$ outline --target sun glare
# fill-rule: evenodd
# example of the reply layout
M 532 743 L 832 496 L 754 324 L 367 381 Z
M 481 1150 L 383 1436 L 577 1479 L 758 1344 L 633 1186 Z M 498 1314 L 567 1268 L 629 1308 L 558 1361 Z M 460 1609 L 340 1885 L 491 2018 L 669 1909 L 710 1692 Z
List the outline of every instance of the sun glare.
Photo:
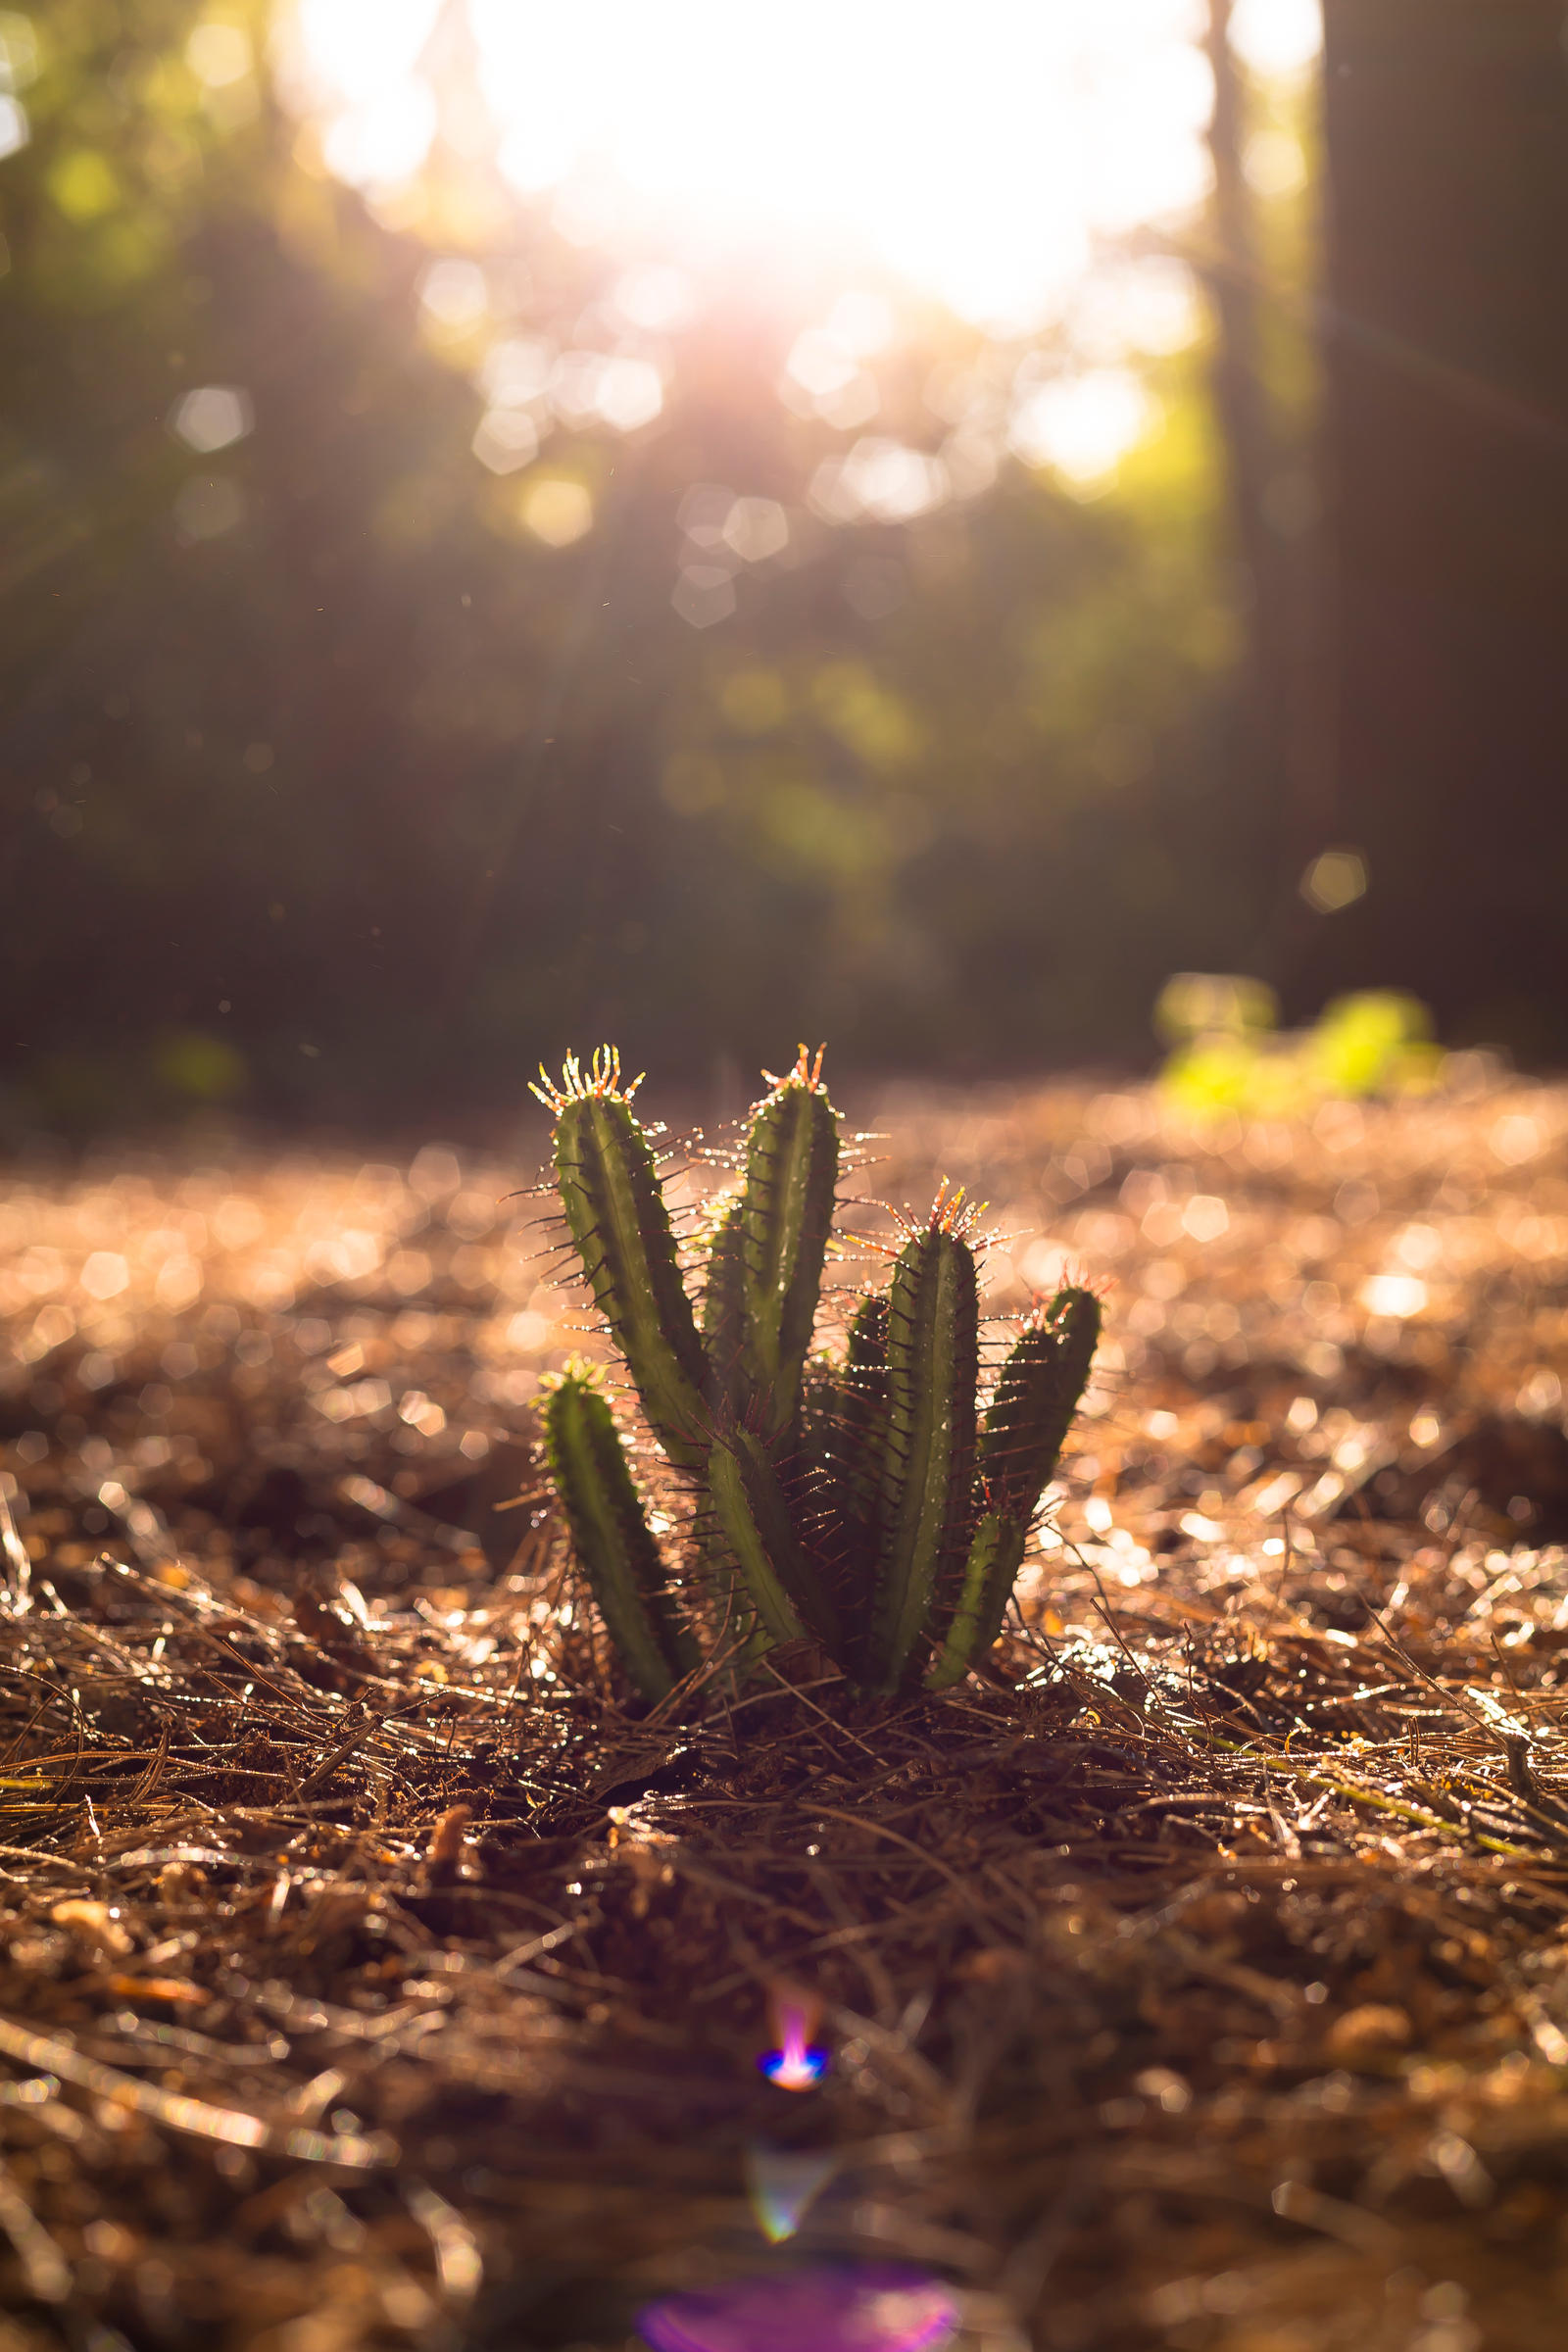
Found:
M 503 133 L 500 168 L 519 188 L 566 187 L 605 215 L 607 228 L 638 226 L 698 254 L 761 245 L 880 263 L 972 316 L 1017 311 L 1047 299 L 1082 270 L 1093 230 L 1118 228 L 1192 201 L 1203 188 L 1204 68 L 1184 38 L 1188 0 L 1101 0 L 1094 37 L 1084 39 L 1081 11 L 1031 0 L 972 0 L 964 11 L 896 0 L 794 0 L 788 11 L 721 0 L 679 0 L 654 11 L 641 0 L 583 0 L 567 11 L 506 0 L 470 0 L 484 86 Z
M 789 9 L 729 0 L 466 0 L 472 71 L 488 116 L 484 138 L 502 177 L 519 196 L 548 202 L 566 235 L 672 259 L 688 270 L 769 258 L 793 276 L 815 268 L 883 270 L 983 323 L 1023 323 L 1049 314 L 1083 273 L 1099 238 L 1182 213 L 1202 196 L 1208 172 L 1202 134 L 1211 99 L 1196 0 L 793 0 Z M 452 45 L 436 0 L 297 0 L 295 66 L 334 172 L 375 191 L 416 172 L 440 122 Z M 1242 0 L 1268 70 L 1289 70 L 1312 53 L 1316 0 Z

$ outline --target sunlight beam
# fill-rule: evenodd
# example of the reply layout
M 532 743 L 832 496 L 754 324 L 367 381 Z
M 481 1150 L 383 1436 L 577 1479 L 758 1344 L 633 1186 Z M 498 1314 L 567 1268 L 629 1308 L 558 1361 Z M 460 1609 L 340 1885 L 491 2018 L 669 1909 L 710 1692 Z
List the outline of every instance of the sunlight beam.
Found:
M 1027 326 L 1054 313 L 1085 271 L 1098 239 L 1184 213 L 1202 198 L 1209 174 L 1203 133 L 1211 96 L 1197 0 L 976 0 L 958 12 L 942 0 L 796 0 L 787 12 L 746 0 L 467 0 L 479 84 L 496 125 L 501 172 L 520 196 L 550 199 L 564 230 L 701 270 L 743 257 L 787 268 L 885 271 L 982 324 Z M 421 60 L 437 14 L 430 0 L 299 0 L 296 41 L 332 170 L 367 186 L 388 183 L 418 168 L 434 124 Z

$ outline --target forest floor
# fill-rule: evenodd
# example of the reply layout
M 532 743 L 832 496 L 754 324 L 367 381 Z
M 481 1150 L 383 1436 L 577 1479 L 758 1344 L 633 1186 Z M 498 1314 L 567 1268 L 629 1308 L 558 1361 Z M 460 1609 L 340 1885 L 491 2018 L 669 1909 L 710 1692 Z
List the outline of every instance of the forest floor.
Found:
M 1465 1090 L 1402 1107 L 1331 1104 L 1297 1124 L 1184 1126 L 1140 1089 L 890 1095 L 865 1192 L 921 1203 L 944 1173 L 991 1200 L 994 1312 L 1076 1263 L 1110 1281 L 1102 1366 L 992 1674 L 942 1700 L 858 1708 L 826 1674 L 691 1723 L 637 1721 L 577 1594 L 541 1488 L 530 1406 L 540 1372 L 580 1342 L 540 1254 L 537 1129 L 516 1158 L 119 1152 L 75 1168 L 21 1165 L 0 1194 L 0 1461 L 15 1525 L 0 1606 L 0 2352 L 202 2346 L 225 2352 L 623 2347 L 651 2296 L 808 2256 L 879 2256 L 930 2267 L 962 2290 L 965 2346 L 1081 2352 L 1558 2352 L 1568 2276 L 1568 1090 L 1470 1073 Z M 782 1984 L 806 1988 L 832 2063 L 817 2089 L 792 2095 L 758 2074 Z M 794 2241 L 770 2249 L 763 2223 L 815 2188 Z

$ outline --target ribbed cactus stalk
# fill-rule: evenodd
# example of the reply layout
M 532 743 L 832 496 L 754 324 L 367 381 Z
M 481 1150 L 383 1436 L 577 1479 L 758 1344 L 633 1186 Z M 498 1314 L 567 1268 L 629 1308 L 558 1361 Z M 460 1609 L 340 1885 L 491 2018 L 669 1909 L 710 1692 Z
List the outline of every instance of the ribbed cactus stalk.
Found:
M 586 1079 L 575 1056 L 565 1062 L 561 1090 L 545 1083 L 556 1114 L 555 1162 L 563 1209 L 594 1298 L 632 1375 L 650 1427 L 672 1463 L 698 1471 L 706 1459 L 708 1360 L 681 1278 L 670 1224 L 649 1141 L 630 1107 L 641 1078 L 622 1089 L 618 1052 L 606 1047 L 595 1054 Z
M 1040 1308 L 1008 1356 L 985 1420 L 977 1456 L 989 1502 L 996 1508 L 1027 1520 L 1042 1490 L 1051 1477 L 1090 1372 L 1101 1330 L 1101 1304 L 1091 1292 L 1077 1289 L 1062 1291 Z
M 978 1461 L 985 1507 L 965 1560 L 961 1591 L 939 1656 L 925 1679 L 930 1690 L 944 1689 L 962 1679 L 973 1660 L 994 1644 L 1022 1560 L 1034 1507 L 1053 1473 L 1090 1369 L 1101 1327 L 1101 1304 L 1091 1292 L 1079 1289 L 1060 1292 L 1036 1316 L 1008 1355 L 979 1440 Z
M 742 1379 L 740 1407 L 755 1414 L 770 1439 L 792 1428 L 798 1414 L 803 1370 L 813 1333 L 839 1173 L 838 1119 L 820 1083 L 821 1054 L 808 1069 L 804 1047 L 796 1069 L 784 1080 L 770 1080 L 772 1091 L 754 1112 L 747 1140 L 745 1184 L 733 1211 L 740 1310 L 738 1361 Z
M 585 1074 L 575 1057 L 540 1095 L 556 1114 L 555 1164 L 568 1231 L 608 1333 L 622 1354 L 666 1472 L 687 1491 L 687 1560 L 678 1592 L 668 1576 L 604 1395 L 580 1366 L 557 1381 L 546 1409 L 546 1446 L 571 1542 L 637 1690 L 654 1703 L 667 1698 L 720 1643 L 732 1672 L 773 1646 L 809 1638 L 867 1694 L 945 1689 L 958 1682 L 996 1642 L 1038 1508 L 1088 1378 L 1101 1324 L 1099 1302 L 1086 1288 L 1066 1289 L 1035 1312 L 1003 1366 L 982 1424 L 978 1419 L 979 1323 L 975 1211 L 944 1185 L 928 1218 L 905 1222 L 887 1293 L 863 1296 L 853 1313 L 842 1362 L 811 1353 L 841 1162 L 837 1116 L 807 1051 L 752 1110 L 740 1186 L 711 1221 L 700 1330 L 685 1284 L 651 1145 L 633 1112 L 615 1053 L 602 1048 Z
M 589 1368 L 573 1364 L 561 1377 L 548 1398 L 545 1416 L 546 1454 L 575 1550 L 587 1568 L 601 1613 L 638 1690 L 650 1700 L 659 1701 L 702 1663 L 695 1637 L 675 1607 L 662 1559 L 644 1513 L 608 1403 Z
M 978 1291 L 971 1215 L 963 1210 L 961 1191 L 949 1197 L 945 1185 L 925 1228 L 909 1234 L 895 1263 L 888 1301 L 887 1410 L 880 1482 L 880 1550 L 868 1667 L 874 1688 L 896 1690 L 947 1574 L 962 1563 L 972 1532 L 978 1365 Z
M 831 1453 L 838 1502 L 852 1537 L 858 1536 L 865 1544 L 874 1544 L 881 1506 L 882 1471 L 887 1439 L 889 1302 L 885 1295 L 873 1294 L 861 1299 L 851 1322 L 843 1367 L 836 1385 L 836 1410 L 829 1415 Z
M 961 1588 L 939 1653 L 924 1679 L 929 1690 L 943 1690 L 962 1680 L 975 1658 L 989 1648 L 998 1637 L 1007 1602 L 1022 1562 L 1028 1534 L 1028 1522 L 989 1510 L 980 1519 L 965 1558 Z
M 760 1623 L 776 1641 L 791 1641 L 809 1629 L 830 1650 L 838 1645 L 839 1628 L 836 1609 L 795 1524 L 789 1502 L 765 1444 L 751 1430 L 737 1426 L 715 1439 L 709 1469 L 709 1484 L 717 1523 L 738 1563 Z

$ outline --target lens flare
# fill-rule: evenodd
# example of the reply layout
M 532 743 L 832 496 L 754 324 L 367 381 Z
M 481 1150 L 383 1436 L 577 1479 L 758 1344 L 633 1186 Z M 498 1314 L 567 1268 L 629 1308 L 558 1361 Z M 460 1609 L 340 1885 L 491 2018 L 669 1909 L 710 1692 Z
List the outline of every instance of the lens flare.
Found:
M 747 2175 L 749 2195 L 760 2229 L 771 2244 L 780 2244 L 798 2232 L 805 2215 L 837 2170 L 838 2158 L 830 2152 L 791 2152 L 760 2144 L 747 2151 Z
M 929 2274 L 900 2265 L 880 2263 L 854 2267 L 823 2267 L 768 2274 L 660 2301 L 639 2315 L 638 2329 L 653 2352 L 919 2352 L 951 2343 L 958 2324 L 958 2302 L 951 2287 Z
M 770 1994 L 770 2013 L 776 2045 L 758 2058 L 758 2067 L 767 2081 L 779 2088 L 800 2092 L 816 2086 L 830 2064 L 828 2051 L 811 2043 L 810 2037 L 820 2017 L 820 2004 L 811 1996 L 792 1987 L 774 1987 Z

